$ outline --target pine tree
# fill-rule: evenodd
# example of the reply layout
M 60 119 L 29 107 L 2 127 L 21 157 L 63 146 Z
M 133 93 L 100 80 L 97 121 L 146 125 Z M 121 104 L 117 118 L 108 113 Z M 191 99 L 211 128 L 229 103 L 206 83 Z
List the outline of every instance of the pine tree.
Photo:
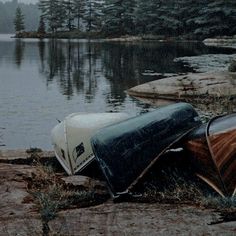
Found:
M 148 0 L 145 1 L 139 0 L 138 1 L 136 13 L 136 28 L 138 33 L 141 33 L 146 34 L 151 33 L 154 27 L 157 23 L 157 16 L 158 18 L 157 12 L 156 1 Z
M 63 6 L 64 3 L 63 0 L 40 0 L 39 4 L 39 8 L 42 12 L 42 17 L 46 20 L 49 27 L 52 32 L 54 33 L 60 28 L 62 28 L 65 21 L 66 13 L 65 15 L 65 10 Z
M 123 0 L 105 0 L 105 3 L 103 8 L 104 18 L 104 25 L 103 30 L 106 34 L 111 35 L 118 35 L 118 36 L 123 34 L 123 30 L 122 26 L 123 24 L 122 19 L 122 15 L 124 11 L 122 6 Z
M 123 29 L 125 34 L 134 34 L 135 32 L 135 16 L 136 0 L 130 0 L 128 1 L 123 1 L 123 2 L 122 6 L 124 10 L 123 11 L 123 20 L 122 18 L 123 24 Z
M 77 29 L 80 29 L 81 21 L 83 20 L 85 12 L 85 7 L 86 3 L 85 0 L 73 0 L 73 4 L 74 8 L 75 19 L 77 19 Z
M 44 20 L 44 19 L 41 15 L 40 19 L 39 26 L 37 31 L 38 33 L 43 35 L 44 34 L 46 33 L 46 28 Z
M 56 6 L 57 7 L 56 10 L 56 24 L 58 29 L 63 29 L 64 25 L 64 22 L 65 24 L 67 18 L 66 9 L 64 7 L 64 0 L 58 0 L 58 2 Z
M 126 34 L 133 34 L 135 31 L 134 22 L 135 16 L 136 0 L 106 0 L 104 6 L 103 10 L 104 14 L 104 25 L 103 30 L 104 30 L 106 34 L 116 35 L 118 36 Z
M 85 8 L 84 19 L 84 20 L 86 24 L 86 29 L 88 32 L 96 30 L 100 30 L 102 22 L 102 10 L 101 12 L 102 6 L 102 2 L 104 1 L 92 0 L 88 0 Z
M 17 7 L 14 21 L 15 29 L 16 32 L 20 32 L 24 30 L 25 29 L 24 22 L 24 15 L 23 15 L 20 7 Z
M 171 30 L 168 28 L 175 27 L 175 16 L 174 18 L 173 13 L 175 4 L 178 4 L 181 0 L 176 1 L 174 0 L 168 0 L 164 1 L 160 0 L 145 0 L 147 1 L 138 0 L 137 9 L 136 7 L 135 21 L 136 25 L 137 33 L 148 34 L 158 34 L 158 35 L 167 33 Z
M 236 1 L 234 1 L 216 0 L 218 1 L 208 1 L 204 8 L 203 9 L 200 5 L 198 8 L 198 14 L 191 20 L 193 21 L 189 20 L 189 22 L 193 23 L 195 29 L 193 33 L 200 36 L 203 35 L 208 35 L 209 37 L 213 37 L 219 35 L 229 35 L 234 33 L 236 29 Z
M 69 31 L 73 30 L 75 27 L 74 23 L 75 15 L 76 10 L 72 0 L 65 0 L 64 3 L 64 7 L 66 15 L 65 19 L 66 21 L 66 27 L 67 27 Z

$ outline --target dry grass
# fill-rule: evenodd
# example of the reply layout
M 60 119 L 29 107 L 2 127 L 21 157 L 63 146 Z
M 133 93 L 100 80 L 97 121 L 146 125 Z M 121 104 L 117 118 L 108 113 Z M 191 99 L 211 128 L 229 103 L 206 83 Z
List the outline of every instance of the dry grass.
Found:
M 198 178 L 190 171 L 185 170 L 181 169 L 176 169 L 170 168 L 166 170 L 163 170 L 160 174 L 155 173 L 151 178 L 153 179 L 148 179 L 142 184 L 143 192 L 141 199 L 150 202 L 156 201 L 154 202 L 179 203 L 188 203 L 218 210 L 236 209 L 236 196 L 228 197 L 223 198 L 218 194 L 211 189 L 208 185 Z
M 193 176 L 189 177 L 185 176 L 185 173 L 180 173 L 180 171 L 171 169 L 173 170 L 164 171 L 160 174 L 156 178 L 149 182 L 149 181 L 144 183 L 144 190 L 141 200 L 147 202 L 154 202 L 182 204 L 187 204 L 185 203 L 197 205 L 198 206 L 206 191 L 206 186 L 199 180 Z
M 226 197 L 224 198 L 213 192 L 209 189 L 204 186 L 204 184 L 197 180 L 197 182 L 193 182 L 181 177 L 172 176 L 168 175 L 168 179 L 172 182 L 168 187 L 164 187 L 164 189 L 160 189 L 159 185 L 150 185 L 146 186 L 145 190 L 142 197 L 137 201 L 146 202 L 155 202 L 173 204 L 188 204 L 203 207 L 209 209 L 213 209 L 220 213 L 220 219 L 215 222 L 210 223 L 212 224 L 216 224 L 225 222 L 236 221 L 236 197 Z
M 60 178 L 64 175 L 61 173 L 55 173 L 52 167 L 43 165 L 38 162 L 35 165 L 37 171 L 28 182 L 29 191 L 32 195 L 35 206 L 41 217 L 43 228 L 43 235 L 53 235 L 50 231 L 50 229 L 48 225 L 49 221 L 53 220 L 57 215 L 60 210 L 84 207 L 95 205 L 101 203 L 104 199 L 98 196 L 92 191 L 79 191 L 74 189 L 70 189 Z
M 223 98 L 220 98 L 216 97 L 209 103 L 194 103 L 194 106 L 198 112 L 203 122 L 206 122 L 213 117 L 220 115 L 227 114 L 229 114 L 235 112 L 236 102 L 236 98 L 231 96 L 227 96 Z
M 182 153 L 181 155 L 176 153 L 169 156 L 165 156 L 159 160 L 159 162 L 153 168 L 140 185 L 135 190 L 142 193 L 142 196 L 134 200 L 139 202 L 154 203 L 154 202 L 172 204 L 185 204 L 212 209 L 213 209 L 220 213 L 222 217 L 221 221 L 236 221 L 236 196 L 223 198 L 216 193 L 204 182 L 194 175 L 194 169 L 185 157 L 186 154 Z

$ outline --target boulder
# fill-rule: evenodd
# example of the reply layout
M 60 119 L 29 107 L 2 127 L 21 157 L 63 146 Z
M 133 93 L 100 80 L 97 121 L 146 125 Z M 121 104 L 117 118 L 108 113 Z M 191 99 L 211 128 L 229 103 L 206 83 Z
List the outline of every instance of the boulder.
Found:
M 206 101 L 207 100 L 224 97 L 232 97 L 236 96 L 236 73 L 222 71 L 220 72 L 196 73 L 190 73 L 186 75 L 167 78 L 146 83 L 132 88 L 128 90 L 129 95 L 137 97 L 151 98 L 160 99 L 190 101 L 194 99 L 202 100 Z

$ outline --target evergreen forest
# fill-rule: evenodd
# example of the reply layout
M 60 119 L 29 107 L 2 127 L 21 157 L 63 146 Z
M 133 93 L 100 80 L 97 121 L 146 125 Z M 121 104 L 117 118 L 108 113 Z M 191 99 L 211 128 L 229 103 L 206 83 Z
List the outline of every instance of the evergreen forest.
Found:
M 169 36 L 184 36 L 190 38 L 218 36 L 219 35 L 232 35 L 236 34 L 236 0 L 144 0 L 54 0 L 40 0 L 39 5 L 42 15 L 47 22 L 48 30 L 54 32 L 60 30 L 66 30 L 70 31 L 76 29 L 83 31 L 94 31 L 101 32 L 107 36 L 136 35 L 143 35 L 147 34 Z
M 95 32 L 102 36 L 115 37 L 125 35 L 155 35 L 167 37 L 175 37 L 183 36 L 190 39 L 195 38 L 201 38 L 236 34 L 236 0 L 137 0 L 39 0 L 38 4 L 18 4 L 24 14 L 25 26 L 25 31 L 36 31 L 40 25 L 45 25 L 47 32 L 71 32 L 76 30 L 78 32 Z M 13 21 L 16 7 L 13 2 L 0 3 L 0 32 L 14 32 L 14 28 Z

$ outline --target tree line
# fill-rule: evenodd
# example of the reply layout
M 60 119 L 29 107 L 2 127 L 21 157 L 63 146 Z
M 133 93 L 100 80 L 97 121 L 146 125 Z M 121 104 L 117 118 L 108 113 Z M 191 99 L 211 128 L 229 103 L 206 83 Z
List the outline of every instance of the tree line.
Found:
M 55 32 L 59 30 L 64 30 L 66 29 L 70 31 L 76 29 L 90 31 L 100 31 L 102 22 L 102 8 L 104 1 L 102 0 L 40 0 L 38 5 L 41 12 L 41 19 L 45 20 L 48 26 L 48 28 L 51 32 Z
M 9 2 L 0 2 L 0 32 L 14 32 L 13 20 L 17 6 L 20 7 L 24 18 L 25 29 L 28 31 L 35 30 L 39 27 L 39 14 L 41 14 L 40 27 L 43 28 L 45 23 L 48 31 L 52 32 L 63 31 L 72 31 L 76 29 L 80 31 L 96 31 L 108 36 L 112 36 L 146 34 L 170 36 L 179 36 L 183 35 L 190 38 L 215 36 L 218 35 L 232 35 L 236 34 L 236 0 L 138 0 L 39 0 L 38 4 L 28 4 Z
M 234 0 L 173 0 L 84 0 L 39 0 L 39 8 L 42 13 L 42 18 L 46 21 L 50 31 L 55 32 L 59 30 L 72 30 L 76 29 L 88 31 L 97 31 L 102 32 L 107 35 L 118 36 L 122 35 L 151 34 L 171 36 L 187 35 L 192 36 L 204 36 L 227 35 L 236 34 L 236 1 Z

